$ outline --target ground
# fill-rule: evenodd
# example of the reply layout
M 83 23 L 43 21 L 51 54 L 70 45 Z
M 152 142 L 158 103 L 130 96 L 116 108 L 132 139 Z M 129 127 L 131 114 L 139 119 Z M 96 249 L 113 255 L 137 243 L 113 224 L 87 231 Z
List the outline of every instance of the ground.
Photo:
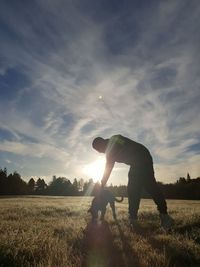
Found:
M 127 198 L 121 203 L 116 203 L 117 215 L 117 221 L 113 220 L 110 208 L 108 207 L 104 222 L 91 223 L 91 216 L 87 212 L 92 198 L 88 197 L 33 197 L 6 198 L 0 198 L 0 267 L 20 267 L 25 266 L 50 267 L 70 267 L 74 266 L 89 267 L 155 267 L 196 267 L 200 266 L 200 201 L 168 200 L 169 213 L 175 220 L 175 224 L 171 232 L 166 233 L 161 230 L 158 213 L 154 204 L 151 200 L 142 200 L 140 209 L 138 225 L 134 229 L 130 228 L 128 221 L 127 208 Z

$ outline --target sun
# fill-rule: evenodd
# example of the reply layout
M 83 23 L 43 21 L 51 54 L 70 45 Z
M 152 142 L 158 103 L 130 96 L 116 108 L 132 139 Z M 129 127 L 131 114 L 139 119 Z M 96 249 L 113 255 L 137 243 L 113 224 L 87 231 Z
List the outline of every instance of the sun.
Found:
M 100 182 L 100 181 L 102 178 L 104 170 L 105 164 L 105 158 L 98 158 L 97 160 L 91 163 L 84 166 L 83 171 L 88 177 L 88 178 L 92 178 L 94 182 Z

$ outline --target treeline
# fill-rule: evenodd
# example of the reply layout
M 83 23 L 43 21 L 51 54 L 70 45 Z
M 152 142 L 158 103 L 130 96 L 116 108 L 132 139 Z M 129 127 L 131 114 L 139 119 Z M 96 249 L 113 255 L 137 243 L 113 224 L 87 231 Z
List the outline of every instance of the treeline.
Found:
M 39 178 L 36 179 L 32 178 L 27 182 L 22 179 L 20 174 L 17 172 L 12 173 L 8 175 L 6 167 L 5 169 L 0 169 L 0 195 L 42 195 L 65 196 L 87 196 L 94 195 L 96 190 L 101 184 L 94 183 L 92 179 L 88 181 L 84 181 L 83 179 L 77 179 L 75 178 L 72 183 L 69 179 L 63 177 L 59 177 L 53 176 L 51 181 L 48 185 L 43 179 Z M 165 184 L 158 182 L 158 184 L 164 194 L 166 198 L 173 199 L 187 199 L 200 200 L 200 176 L 192 180 L 188 173 L 186 178 L 181 177 L 174 183 L 169 184 Z M 107 188 L 116 196 L 127 196 L 127 186 L 125 185 L 113 186 L 111 185 Z M 150 196 L 145 192 L 143 192 L 142 197 L 147 198 Z
M 187 178 L 183 177 L 181 177 L 174 183 L 164 184 L 160 182 L 157 182 L 157 183 L 164 195 L 166 199 L 177 199 L 196 200 L 200 200 L 200 177 L 194 178 L 195 179 L 190 178 L 190 176 L 188 173 Z M 113 192 L 115 196 L 127 196 L 127 186 L 123 185 L 119 185 L 121 186 L 108 186 L 109 190 Z M 142 198 L 151 198 L 149 194 L 143 190 L 142 194 Z
M 180 177 L 175 184 L 165 184 L 159 183 L 159 185 L 166 198 L 173 199 L 181 199 L 196 200 L 200 200 L 200 177 L 194 178 L 196 179 L 191 179 L 189 175 L 188 176 L 187 178 L 183 177 Z
M 17 172 L 12 173 L 8 175 L 6 167 L 5 169 L 0 169 L 0 195 L 24 195 L 28 194 L 39 195 L 46 195 L 65 196 L 69 195 L 70 196 L 81 195 L 82 193 L 87 191 L 87 187 L 91 184 L 92 180 L 89 182 L 85 182 L 82 178 L 78 181 L 75 177 L 73 183 L 68 179 L 64 177 L 59 177 L 53 176 L 52 180 L 48 185 L 43 179 L 39 178 L 36 179 L 32 178 L 27 182 L 22 179 L 20 174 Z

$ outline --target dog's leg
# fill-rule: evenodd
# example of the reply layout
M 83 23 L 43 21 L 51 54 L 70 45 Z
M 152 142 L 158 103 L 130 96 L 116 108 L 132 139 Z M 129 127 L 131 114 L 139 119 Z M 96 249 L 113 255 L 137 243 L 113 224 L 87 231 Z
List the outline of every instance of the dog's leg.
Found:
M 98 210 L 97 212 L 96 210 L 92 212 L 92 220 L 95 221 L 98 219 Z
M 115 219 L 116 219 L 115 205 L 115 203 L 113 200 L 111 203 L 110 201 L 110 206 L 112 210 L 114 220 Z
M 101 215 L 100 219 L 103 220 L 104 220 L 105 213 L 106 211 L 106 207 L 105 207 L 101 209 Z

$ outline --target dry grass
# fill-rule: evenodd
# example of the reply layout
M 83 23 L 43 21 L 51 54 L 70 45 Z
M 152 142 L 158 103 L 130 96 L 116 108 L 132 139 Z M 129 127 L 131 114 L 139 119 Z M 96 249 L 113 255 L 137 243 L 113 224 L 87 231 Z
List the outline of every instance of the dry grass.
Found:
M 169 233 L 164 233 L 159 227 L 159 218 L 155 206 L 151 200 L 143 200 L 141 203 L 138 226 L 134 229 L 130 229 L 127 218 L 127 199 L 122 203 L 117 203 L 117 209 L 118 221 L 113 221 L 110 209 L 107 210 L 105 222 L 95 224 L 90 222 L 90 216 L 86 213 L 92 199 L 88 197 L 80 198 L 82 197 L 28 197 L 24 198 L 0 198 L 0 266 L 13 267 L 31 266 L 44 267 L 52 266 L 53 267 L 75 266 L 94 267 L 125 266 L 146 267 L 179 267 L 200 266 L 200 202 L 196 201 L 168 201 L 168 205 L 170 213 L 176 221 L 173 230 Z

